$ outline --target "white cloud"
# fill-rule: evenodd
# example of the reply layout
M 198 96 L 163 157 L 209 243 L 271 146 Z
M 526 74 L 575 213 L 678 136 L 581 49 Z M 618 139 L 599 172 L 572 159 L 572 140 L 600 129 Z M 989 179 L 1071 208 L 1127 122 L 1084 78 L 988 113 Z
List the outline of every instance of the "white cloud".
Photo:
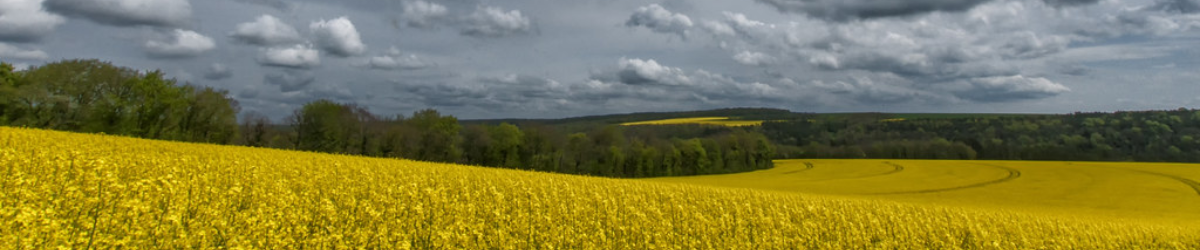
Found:
M 691 85 L 692 81 L 684 71 L 678 68 L 669 67 L 661 65 L 653 59 L 645 60 L 635 58 L 631 59 L 622 58 L 618 63 L 617 77 L 620 82 L 628 84 L 653 84 L 676 85 Z
M 461 32 L 462 34 L 475 37 L 500 37 L 518 34 L 529 33 L 532 29 L 532 21 L 518 10 L 506 11 L 502 9 L 494 7 L 487 7 L 481 6 L 467 18 L 466 25 Z
M 692 28 L 693 24 L 692 20 L 688 16 L 678 13 L 672 13 L 656 3 L 651 5 L 640 7 L 630 16 L 625 25 L 629 27 L 643 26 L 655 32 L 677 34 L 682 38 L 686 39 L 688 34 L 688 30 Z
M 148 25 L 153 26 L 180 26 L 188 23 L 192 16 L 191 6 L 188 0 L 45 0 L 44 6 L 52 11 L 66 15 L 82 17 L 99 23 L 120 26 Z
M 29 50 L 23 49 L 4 43 L 0 43 L 0 58 L 8 58 L 22 60 L 44 60 L 50 58 L 44 51 L 38 50 Z
M 964 91 L 958 91 L 957 93 L 960 98 L 984 102 L 1001 102 L 1028 99 L 1038 99 L 1050 97 L 1071 91 L 1068 87 L 1062 85 L 1041 77 L 1027 77 L 1020 75 L 1014 75 L 1012 76 L 986 77 L 970 79 L 967 82 L 971 88 Z
M 201 34 L 188 30 L 176 29 L 164 40 L 153 40 L 147 41 L 144 45 L 146 52 L 153 57 L 165 57 L 170 58 L 193 57 L 210 50 L 216 47 L 215 42 L 210 38 Z
M 433 66 L 431 63 L 415 55 L 405 55 L 397 49 L 393 47 L 386 54 L 378 56 L 371 57 L 368 61 L 366 65 L 373 69 L 386 70 L 414 70 L 427 68 Z
M 295 45 L 288 47 L 275 47 L 264 49 L 259 59 L 259 63 L 268 66 L 304 69 L 314 67 L 320 64 L 319 52 L 310 45 Z
M 353 23 L 345 17 L 340 17 L 332 20 L 321 20 L 313 23 L 309 26 L 315 37 L 317 43 L 321 48 L 330 53 L 338 56 L 345 57 L 362 54 L 366 50 L 366 46 L 362 42 L 359 34 Z
M 42 6 L 43 0 L 0 0 L 0 40 L 23 41 L 27 41 L 36 40 L 54 31 L 56 27 L 62 24 L 66 21 L 63 17 L 46 12 Z
M 237 25 L 236 29 L 230 36 L 240 41 L 251 44 L 263 46 L 268 46 L 300 43 L 302 39 L 299 33 L 294 27 L 271 15 L 262 15 L 252 22 L 242 23 Z
M 414 27 L 425 28 L 430 27 L 441 21 L 445 20 L 448 16 L 448 9 L 443 5 L 417 0 L 419 1 L 409 1 L 403 3 L 403 15 L 407 22 L 407 25 Z

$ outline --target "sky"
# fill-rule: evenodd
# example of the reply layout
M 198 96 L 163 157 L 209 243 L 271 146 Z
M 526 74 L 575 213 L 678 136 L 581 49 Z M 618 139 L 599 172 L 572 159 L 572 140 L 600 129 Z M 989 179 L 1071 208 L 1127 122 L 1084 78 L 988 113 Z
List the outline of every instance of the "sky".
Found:
M 324 99 L 360 105 L 379 115 L 405 115 L 427 107 L 465 119 L 506 118 L 556 118 L 619 113 L 698 110 L 735 107 L 783 108 L 798 112 L 908 112 L 1053 113 L 1190 108 L 1200 108 L 1200 0 L 570 0 L 444 0 L 0 0 L 0 59 L 23 68 L 66 59 L 93 58 L 136 69 L 158 69 L 181 82 L 229 90 L 244 112 L 257 112 L 279 120 L 309 101 Z

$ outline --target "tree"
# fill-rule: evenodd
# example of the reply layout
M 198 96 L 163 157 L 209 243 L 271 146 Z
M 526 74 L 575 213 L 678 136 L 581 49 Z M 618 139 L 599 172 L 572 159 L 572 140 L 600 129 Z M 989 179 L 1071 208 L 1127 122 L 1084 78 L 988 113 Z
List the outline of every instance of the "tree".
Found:
M 0 62 L 0 125 L 7 125 L 9 122 L 9 117 L 11 114 L 10 107 L 14 104 L 13 101 L 17 98 L 16 87 L 19 76 L 14 70 L 14 66 L 5 62 Z
M 359 127 L 358 120 L 349 106 L 323 99 L 308 103 L 296 111 L 289 119 L 294 130 L 295 148 L 301 150 L 334 153 L 345 153 L 348 147 L 352 145 L 351 141 Z
M 419 136 L 417 145 L 419 145 L 415 159 L 420 160 L 442 162 L 456 162 L 462 154 L 458 146 L 460 141 L 459 132 L 461 126 L 456 118 L 452 116 L 442 116 L 438 111 L 431 109 L 425 109 L 414 113 L 412 117 L 405 123 L 424 133 Z
M 485 165 L 489 164 L 488 159 L 489 148 L 492 146 L 492 138 L 488 128 L 484 125 L 472 125 L 464 128 L 462 132 L 462 152 L 463 162 L 467 164 L 480 165 Z
M 503 123 L 497 126 L 489 128 L 489 132 L 492 144 L 488 149 L 488 161 L 487 165 L 494 166 L 500 166 L 508 168 L 524 168 L 520 159 L 520 149 L 524 140 L 524 134 L 519 128 L 511 124 Z
M 240 131 L 241 135 L 242 145 L 253 147 L 264 147 L 269 146 L 270 123 L 271 124 L 269 117 L 256 112 L 248 112 L 243 115 Z
M 169 79 L 160 71 L 141 71 L 117 66 L 96 60 L 66 60 L 32 68 L 19 74 L 10 71 L 10 66 L 0 66 L 0 106 L 0 118 L 5 124 L 71 131 L 125 135 L 145 138 L 220 143 L 230 143 L 237 135 L 236 115 L 238 107 L 227 91 L 178 84 L 175 79 Z

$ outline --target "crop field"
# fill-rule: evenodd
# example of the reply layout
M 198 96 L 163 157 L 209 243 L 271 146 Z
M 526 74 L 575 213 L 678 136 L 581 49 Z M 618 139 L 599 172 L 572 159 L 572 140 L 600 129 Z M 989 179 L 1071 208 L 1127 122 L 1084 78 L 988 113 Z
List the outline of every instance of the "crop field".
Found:
M 739 120 L 732 120 L 727 117 L 693 117 L 691 118 L 681 118 L 645 121 L 624 123 L 620 124 L 624 126 L 645 125 L 664 125 L 687 124 L 700 124 L 726 126 L 754 126 L 761 125 L 763 121 Z
M 937 195 L 958 192 L 986 192 L 979 195 L 1068 195 L 1067 201 L 1082 200 L 1108 191 L 1121 198 L 1134 194 L 1156 195 L 1139 199 L 1164 202 L 1173 197 L 1175 206 L 1195 205 L 1196 194 L 1180 181 L 1197 177 L 1189 166 L 1101 166 L 1137 179 L 1125 180 L 1106 172 L 1080 177 L 1070 174 L 1069 165 L 1056 168 L 1010 163 L 982 163 L 977 168 L 956 163 L 902 161 L 882 162 L 825 161 L 789 162 L 774 170 L 738 175 L 695 177 L 706 185 L 667 183 L 662 181 L 692 182 L 688 179 L 622 180 L 396 160 L 228 146 L 168 142 L 95 135 L 0 127 L 0 245 L 10 249 L 95 248 L 171 249 L 188 248 L 279 249 L 877 249 L 1200 249 L 1200 232 L 1196 227 L 1165 223 L 1081 219 L 980 207 L 929 205 L 883 199 L 795 193 L 814 186 L 795 183 L 857 181 L 877 179 L 890 181 L 847 189 L 810 189 L 818 193 L 867 195 L 871 197 Z M 759 181 L 775 190 L 705 186 L 713 184 L 736 186 L 730 176 Z M 1038 191 L 1036 182 L 1078 177 L 1077 185 Z M 1102 187 L 1119 179 L 1124 182 L 1148 181 L 1127 188 Z M 904 181 L 901 176 L 930 180 L 923 182 Z M 1004 185 L 1013 186 L 1014 194 L 1001 192 Z M 833 165 L 848 166 L 845 171 L 834 171 Z
M 657 181 L 773 190 L 814 194 L 823 194 L 892 200 L 907 202 L 990 208 L 1099 219 L 1156 221 L 1165 223 L 1200 224 L 1200 173 L 1200 164 L 1072 162 L 1000 161 L 911 160 L 787 160 L 776 162 L 776 168 L 737 174 L 664 178 L 653 179 Z

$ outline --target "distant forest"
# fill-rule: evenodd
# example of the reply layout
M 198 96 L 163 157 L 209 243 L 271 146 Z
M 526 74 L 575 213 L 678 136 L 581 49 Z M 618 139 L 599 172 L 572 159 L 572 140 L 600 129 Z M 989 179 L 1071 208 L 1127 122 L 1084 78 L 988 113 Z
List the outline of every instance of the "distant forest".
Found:
M 761 131 L 780 145 L 779 156 L 787 158 L 886 158 L 909 159 L 961 159 L 1101 161 L 1200 162 L 1200 111 L 1181 108 L 1173 111 L 1148 111 L 1101 113 L 1079 113 L 1060 115 L 979 115 L 944 118 L 890 118 L 885 114 L 869 114 L 847 115 L 832 118 L 815 115 L 800 119 L 765 122 Z
M 477 165 L 484 166 L 613 177 L 651 177 L 742 172 L 773 167 L 772 158 L 854 158 L 1137 161 L 1200 162 L 1200 110 L 1185 110 L 1045 115 L 1003 114 L 906 114 L 860 113 L 830 114 L 796 113 L 780 109 L 746 108 L 683 112 L 641 113 L 555 119 L 460 120 L 431 109 L 417 111 L 408 116 L 379 116 L 356 104 L 317 100 L 303 105 L 282 121 L 272 121 L 262 114 L 247 112 L 239 119 L 240 108 L 228 91 L 179 83 L 160 72 L 130 69 L 95 60 L 65 60 L 17 72 L 7 63 L 0 63 L 0 125 L 119 135 L 155 139 L 239 145 Z M 762 126 L 732 127 L 705 125 L 662 125 L 618 126 L 627 122 L 687 117 L 728 117 L 738 120 L 762 120 Z

